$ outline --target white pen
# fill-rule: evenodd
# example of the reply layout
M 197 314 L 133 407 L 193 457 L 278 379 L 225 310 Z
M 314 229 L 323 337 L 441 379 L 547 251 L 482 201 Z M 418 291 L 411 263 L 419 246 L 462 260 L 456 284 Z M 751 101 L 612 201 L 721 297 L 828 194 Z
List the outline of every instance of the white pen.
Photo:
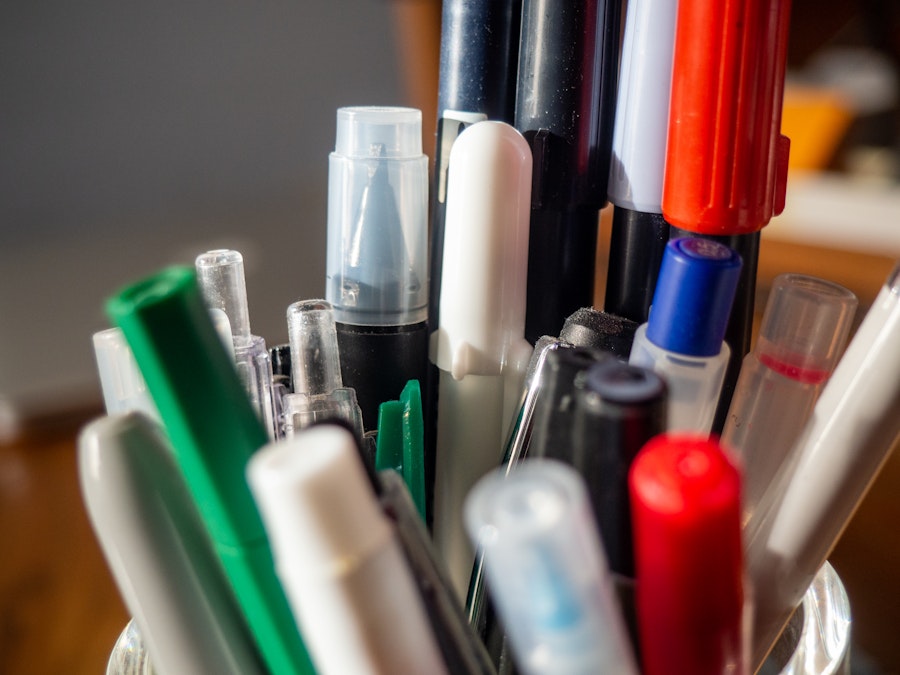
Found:
M 241 675 L 266 672 L 202 523 L 159 424 L 140 412 L 103 417 L 88 424 L 78 436 L 78 467 L 83 498 L 95 532 L 120 593 L 144 640 L 155 673 L 162 675 L 204 675 L 208 673 Z
M 247 477 L 270 539 L 277 572 L 317 672 L 323 675 L 394 673 L 446 674 L 446 669 L 411 572 L 403 556 L 395 532 L 381 508 L 365 472 L 354 435 L 342 425 L 320 424 L 299 431 L 291 438 L 265 446 L 248 462 Z
M 437 550 L 443 558 L 460 600 L 464 600 L 475 555 L 463 527 L 462 506 L 466 493 L 481 476 L 500 465 L 504 452 L 503 445 L 513 411 L 519 400 L 525 372 L 533 347 L 524 339 L 532 161 L 529 147 L 522 135 L 507 123 L 488 121 L 475 123 L 460 134 L 451 150 L 446 214 L 439 325 L 431 337 L 431 358 L 439 370 L 433 534 Z
M 900 264 L 896 265 L 871 306 L 817 401 L 812 414 L 793 450 L 796 460 L 763 496 L 745 543 L 752 581 L 756 591 L 755 662 L 761 661 L 832 549 L 900 435 Z

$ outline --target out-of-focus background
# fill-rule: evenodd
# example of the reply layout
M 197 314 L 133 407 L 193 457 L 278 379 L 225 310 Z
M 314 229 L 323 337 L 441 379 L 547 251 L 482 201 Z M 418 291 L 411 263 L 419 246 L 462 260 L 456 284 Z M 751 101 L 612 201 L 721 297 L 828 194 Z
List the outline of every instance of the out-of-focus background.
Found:
M 84 515 L 75 469 L 75 436 L 82 423 L 102 410 L 90 334 L 107 326 L 102 301 L 121 285 L 168 263 L 192 263 L 196 254 L 212 248 L 235 247 L 245 255 L 252 330 L 274 345 L 287 338 L 284 310 L 290 302 L 324 294 L 325 210 L 328 154 L 333 147 L 335 110 L 342 105 L 410 105 L 423 109 L 425 153 L 433 154 L 440 0 L 180 1 L 83 0 L 76 3 L 34 0 L 0 4 L 0 673 L 99 673 L 127 617 Z M 900 252 L 900 122 L 898 99 L 900 4 L 890 0 L 794 0 L 784 130 L 793 140 L 787 210 L 764 230 L 757 307 L 761 313 L 772 277 L 787 270 L 814 274 L 846 285 L 859 295 L 861 319 Z M 854 612 L 854 647 L 867 673 L 900 672 L 900 536 L 900 457 L 889 461 L 831 559 L 847 587 Z M 598 272 L 605 271 L 605 237 L 601 237 Z

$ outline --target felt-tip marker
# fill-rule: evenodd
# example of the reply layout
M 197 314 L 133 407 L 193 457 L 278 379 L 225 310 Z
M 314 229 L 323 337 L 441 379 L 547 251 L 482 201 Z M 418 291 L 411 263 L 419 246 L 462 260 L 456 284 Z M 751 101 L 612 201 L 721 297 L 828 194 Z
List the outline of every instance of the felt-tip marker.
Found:
M 355 389 L 366 431 L 376 428 L 379 404 L 394 398 L 410 378 L 424 381 L 428 362 L 427 293 L 428 158 L 422 153 L 421 112 L 413 108 L 373 107 L 338 108 L 335 149 L 329 157 L 329 175 L 326 298 L 334 308 L 343 384 Z

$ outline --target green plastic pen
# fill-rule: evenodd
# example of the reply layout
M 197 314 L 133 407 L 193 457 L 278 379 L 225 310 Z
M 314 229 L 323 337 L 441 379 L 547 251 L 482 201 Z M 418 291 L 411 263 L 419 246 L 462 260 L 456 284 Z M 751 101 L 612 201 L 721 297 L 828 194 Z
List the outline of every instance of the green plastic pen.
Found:
M 110 319 L 122 329 L 162 418 L 180 467 L 269 670 L 281 674 L 314 674 L 312 665 L 275 572 L 272 555 L 260 515 L 245 478 L 245 468 L 251 455 L 268 442 L 268 435 L 256 415 L 207 312 L 192 267 L 170 267 L 123 289 L 107 301 L 106 310 Z

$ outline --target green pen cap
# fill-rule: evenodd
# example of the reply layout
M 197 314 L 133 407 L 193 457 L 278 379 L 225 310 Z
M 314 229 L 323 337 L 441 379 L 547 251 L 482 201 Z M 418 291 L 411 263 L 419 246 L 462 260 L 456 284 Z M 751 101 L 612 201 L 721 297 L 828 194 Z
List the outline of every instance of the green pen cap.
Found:
M 203 512 L 213 540 L 220 545 L 241 546 L 265 539 L 265 531 L 244 475 L 245 467 L 252 453 L 268 442 L 266 431 L 254 413 L 246 393 L 214 327 L 199 290 L 194 270 L 186 267 L 169 267 L 150 277 L 130 285 L 108 300 L 106 308 L 110 319 L 120 326 L 129 344 L 163 420 L 180 465 Z

